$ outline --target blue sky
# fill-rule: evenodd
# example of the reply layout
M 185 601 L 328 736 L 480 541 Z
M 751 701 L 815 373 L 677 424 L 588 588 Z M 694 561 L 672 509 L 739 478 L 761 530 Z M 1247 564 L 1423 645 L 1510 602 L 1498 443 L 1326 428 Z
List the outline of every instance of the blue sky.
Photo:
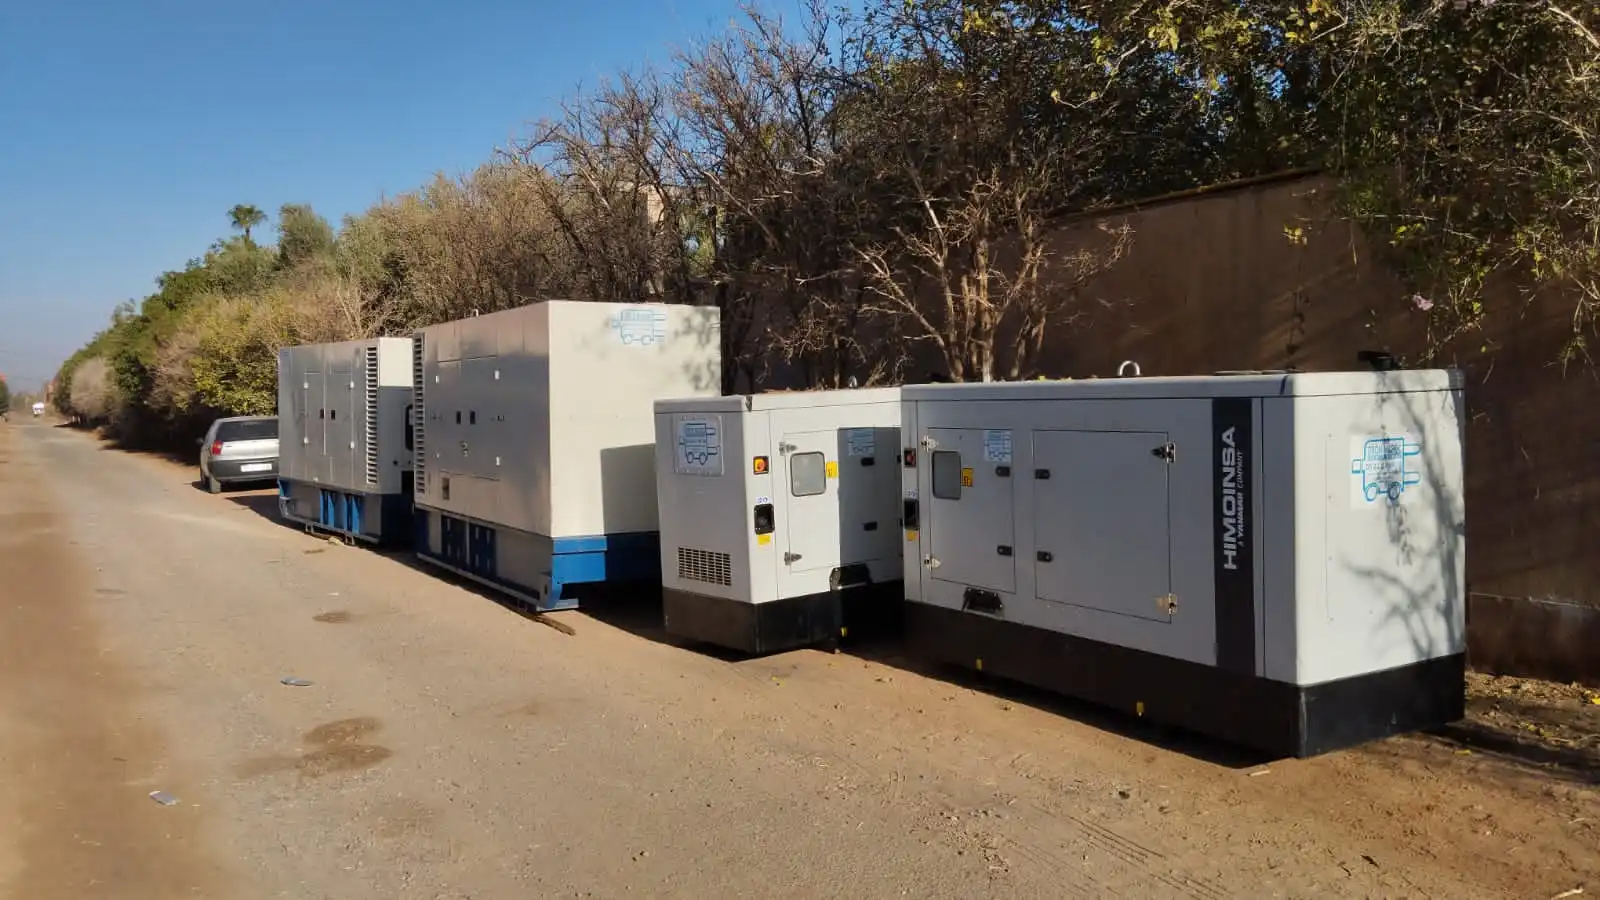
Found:
M 0 370 L 18 390 L 32 387 L 104 324 L 116 303 L 150 293 L 157 273 L 179 267 L 228 231 L 227 208 L 249 202 L 271 212 L 287 202 L 308 202 L 332 221 L 422 183 L 437 171 L 470 171 L 578 87 L 625 68 L 666 61 L 672 49 L 727 24 L 736 0 L 612 0 L 602 3 L 379 0 L 281 0 L 269 3 L 219 3 L 207 0 L 7 0 L 0 2 Z M 796 8 L 792 0 L 774 0 L 765 7 L 788 15 Z

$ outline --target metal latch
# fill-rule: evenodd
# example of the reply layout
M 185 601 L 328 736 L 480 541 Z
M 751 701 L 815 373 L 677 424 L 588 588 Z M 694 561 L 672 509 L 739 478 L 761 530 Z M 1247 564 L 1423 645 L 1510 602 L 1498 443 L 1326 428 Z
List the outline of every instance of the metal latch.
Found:
M 920 445 L 925 449 L 931 450 L 935 449 L 939 446 L 936 440 L 928 436 L 924 436 L 920 441 Z
M 937 558 L 930 556 L 924 558 L 923 563 L 927 568 L 936 569 L 940 567 L 941 563 Z
M 1175 462 L 1177 450 L 1175 443 L 1169 442 L 1152 449 L 1151 453 L 1158 458 L 1163 460 L 1169 464 Z
M 802 555 L 797 553 L 789 552 L 785 552 L 783 559 L 784 559 L 785 564 L 791 564 L 801 559 Z
M 1176 595 L 1170 593 L 1157 598 L 1157 606 L 1169 616 L 1174 615 L 1178 607 Z
M 795 445 L 783 442 L 779 442 L 778 448 L 780 455 L 785 455 L 799 448 Z

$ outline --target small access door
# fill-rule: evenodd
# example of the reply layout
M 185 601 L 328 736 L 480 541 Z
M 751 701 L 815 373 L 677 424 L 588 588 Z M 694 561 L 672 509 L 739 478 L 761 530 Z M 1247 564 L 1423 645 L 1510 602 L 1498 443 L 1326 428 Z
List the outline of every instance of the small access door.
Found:
M 1039 431 L 1033 433 L 1036 560 L 1034 564 L 1039 599 L 1165 623 L 1172 621 L 1169 479 L 1176 450 L 1164 432 Z
M 830 574 L 840 564 L 839 457 L 839 436 L 836 430 L 784 434 L 780 439 L 779 448 L 784 470 L 784 480 L 780 489 L 785 499 L 786 521 L 784 528 L 786 545 L 780 575 L 806 573 L 823 570 Z
M 1011 431 L 937 428 L 927 430 L 921 450 L 928 478 L 922 479 L 924 531 L 930 538 L 931 552 L 922 562 L 933 579 L 1004 593 L 1015 592 L 1016 575 Z
M 846 566 L 886 560 L 898 561 L 901 555 L 901 534 L 898 524 L 900 510 L 899 429 L 875 427 L 842 428 L 838 432 L 839 464 L 837 484 L 840 529 L 839 564 Z
M 353 485 L 356 472 L 355 460 L 356 452 L 355 352 L 350 357 L 331 364 L 326 384 L 327 401 L 326 444 L 331 479 L 342 485 Z
M 303 377 L 303 395 L 302 406 L 305 418 L 301 433 L 305 453 L 304 470 L 300 476 L 320 483 L 327 480 L 329 473 L 326 456 L 325 440 L 327 411 L 326 406 L 323 374 L 319 372 L 306 372 Z
M 302 373 L 284 373 L 289 385 L 287 410 L 279 410 L 280 426 L 280 478 L 301 479 L 305 478 L 306 451 L 309 441 L 307 434 L 307 401 L 304 377 Z M 301 381 L 301 387 L 295 388 L 292 381 Z M 299 446 L 284 446 L 287 444 L 298 444 Z

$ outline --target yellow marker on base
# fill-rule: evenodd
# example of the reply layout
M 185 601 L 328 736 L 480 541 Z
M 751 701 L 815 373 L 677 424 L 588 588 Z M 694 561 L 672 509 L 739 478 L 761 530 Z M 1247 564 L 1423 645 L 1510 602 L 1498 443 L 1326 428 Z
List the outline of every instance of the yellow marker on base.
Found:
M 980 658 L 976 660 L 976 669 L 981 672 L 983 668 L 983 660 Z
M 1144 713 L 1145 705 L 1143 701 L 1137 701 L 1136 704 L 1136 716 L 1142 717 Z

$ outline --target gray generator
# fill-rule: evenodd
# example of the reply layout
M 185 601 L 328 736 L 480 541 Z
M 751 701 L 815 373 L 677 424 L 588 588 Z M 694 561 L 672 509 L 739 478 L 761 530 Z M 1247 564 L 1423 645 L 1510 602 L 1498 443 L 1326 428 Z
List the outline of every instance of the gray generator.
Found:
M 666 630 L 671 634 L 750 653 L 774 652 L 892 627 L 901 604 L 900 393 L 898 388 L 770 393 L 655 402 L 656 482 L 661 519 L 661 562 Z
M 1464 716 L 1464 618 L 1463 397 L 1458 373 L 1430 370 L 1128 378 L 1080 381 L 908 386 L 903 389 L 905 449 L 907 641 L 916 655 L 982 670 L 1272 753 L 1305 757 L 1392 734 L 1449 723 Z
M 550 301 L 427 327 L 415 335 L 415 461 L 416 549 L 420 558 L 544 610 L 574 608 L 581 590 L 594 591 L 600 585 L 643 584 L 653 591 L 660 579 L 654 456 L 653 402 L 659 398 L 718 394 L 721 374 L 718 309 L 680 305 Z
M 412 342 L 410 338 L 373 338 L 346 342 L 306 345 L 280 349 L 278 358 L 279 476 L 279 515 L 312 530 L 370 543 L 404 543 L 411 539 L 412 452 L 411 448 Z

